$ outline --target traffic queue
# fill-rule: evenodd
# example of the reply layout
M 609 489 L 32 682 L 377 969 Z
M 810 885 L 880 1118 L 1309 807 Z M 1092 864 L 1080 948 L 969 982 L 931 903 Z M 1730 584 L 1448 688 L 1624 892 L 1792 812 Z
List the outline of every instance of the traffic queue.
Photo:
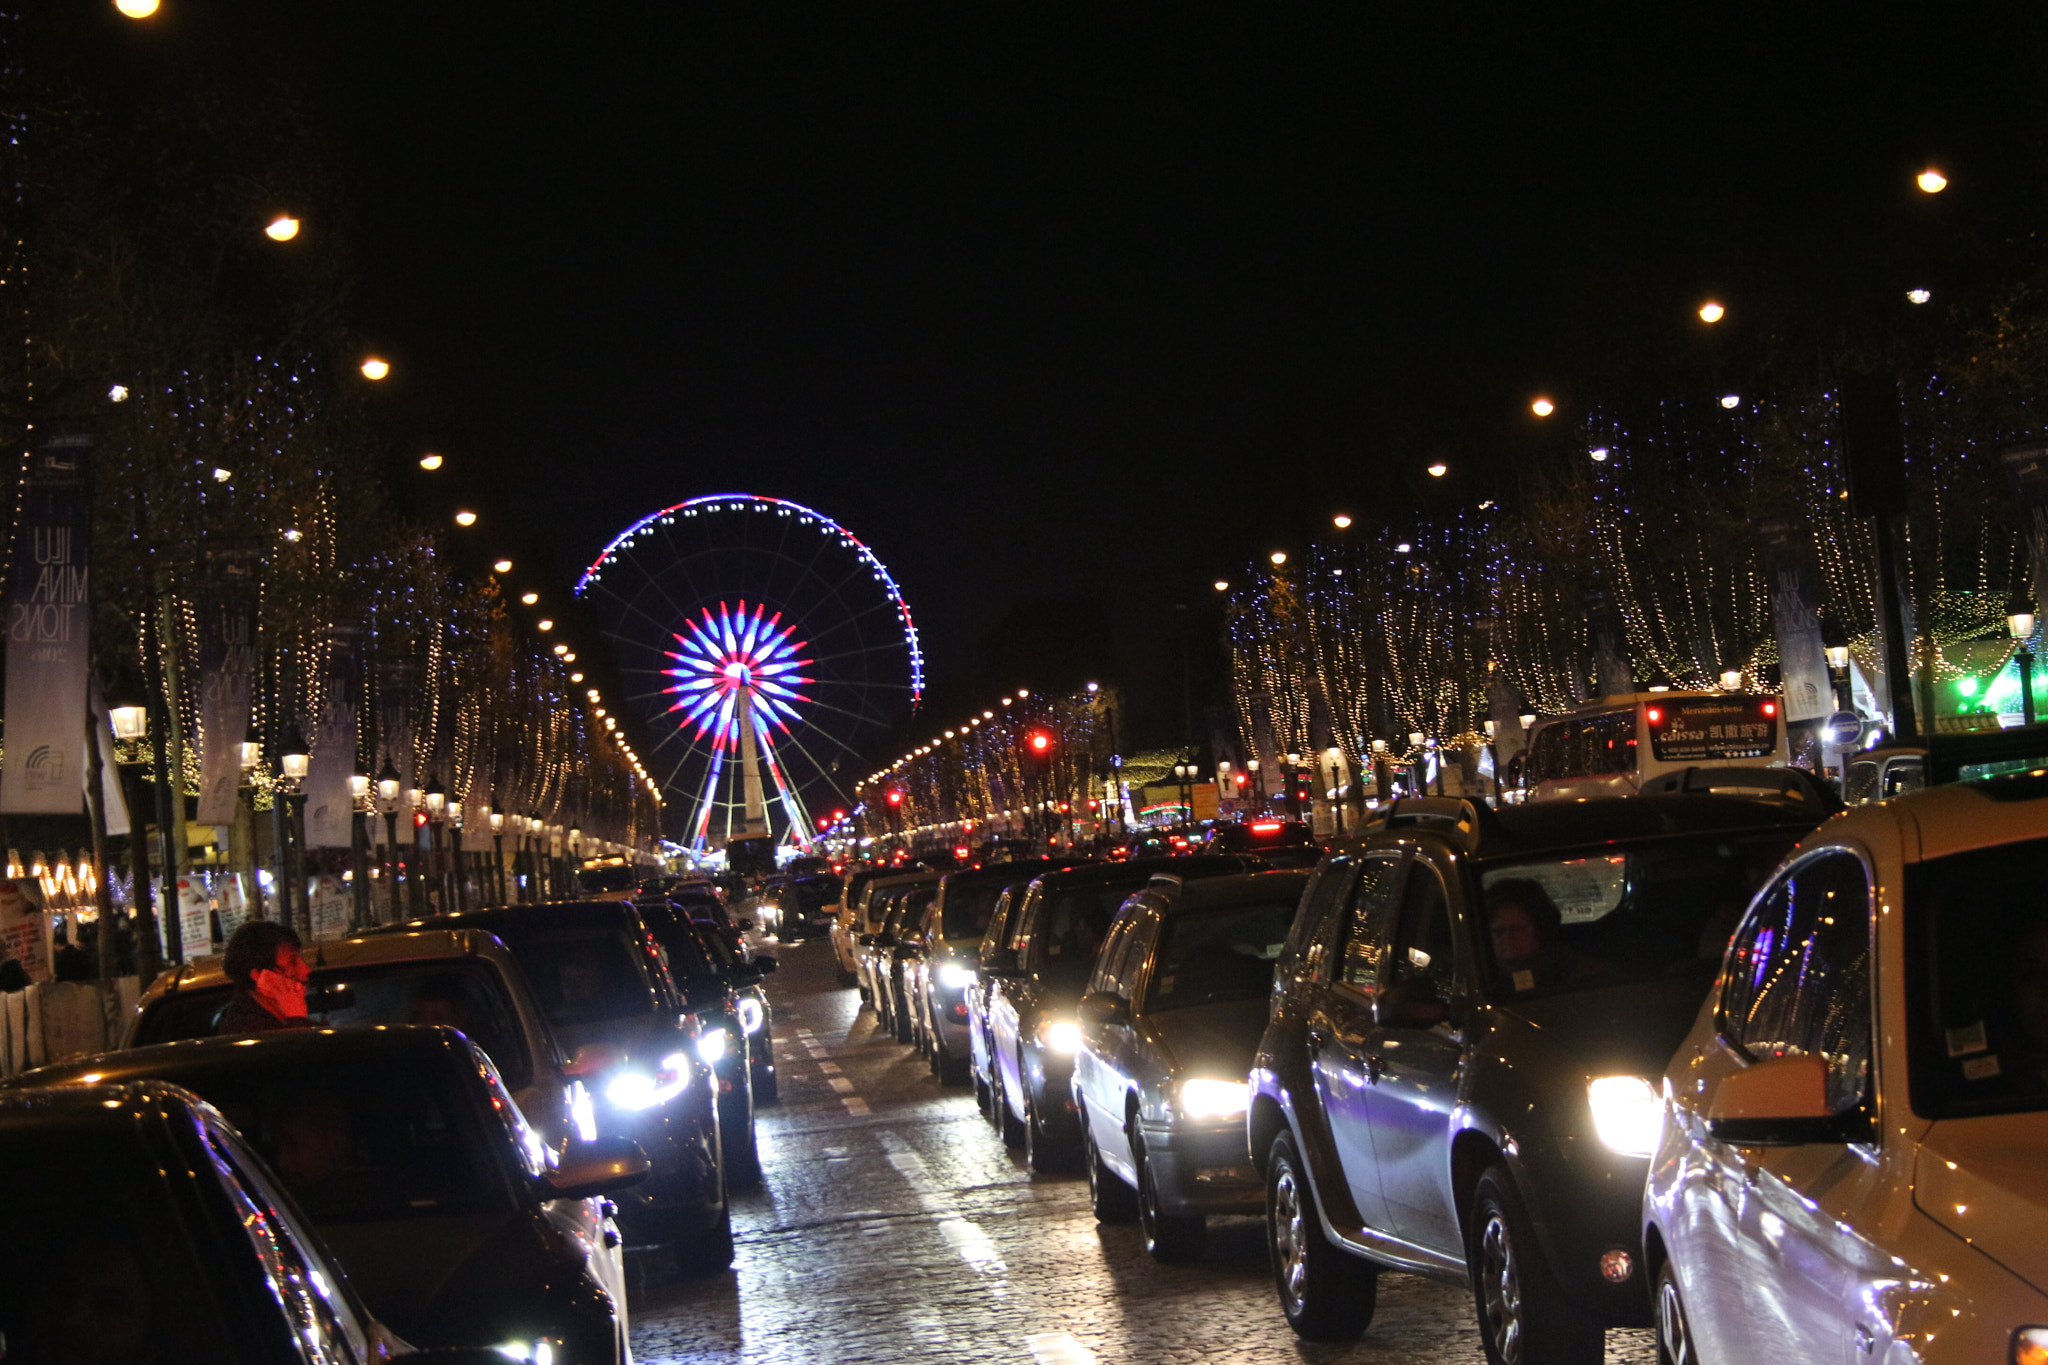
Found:
M 1575 794 L 1508 804 L 1433 795 L 1391 800 L 1303 869 L 1269 867 L 1229 824 L 1167 856 L 1055 857 L 938 871 L 876 865 L 847 875 L 832 935 L 841 978 L 943 1083 L 969 1085 L 999 1138 L 1036 1171 L 1081 1173 L 1099 1222 L 1139 1224 L 1144 1248 L 1162 1263 L 1199 1262 L 1211 1218 L 1263 1219 L 1280 1311 L 1304 1340 L 1348 1340 L 1371 1326 L 1382 1272 L 1405 1271 L 1467 1287 L 1487 1359 L 1501 1365 L 1602 1361 L 1607 1328 L 1654 1327 L 1663 1360 L 2048 1360 L 2048 1266 L 2038 1250 L 2048 1180 L 2048 905 L 2037 884 L 2048 857 L 2048 767 L 2037 762 L 1955 774 L 1963 779 L 1845 810 L 1834 790 L 1791 768 L 1690 769 L 1626 795 Z
M 244 923 L 221 954 L 167 970 L 143 995 L 120 1050 L 28 1071 L 0 1085 L 0 1150 L 16 1173 L 14 1210 L 48 1235 L 11 1240 L 0 1290 L 0 1353 L 10 1360 L 455 1361 L 623 1365 L 630 1360 L 624 1254 L 629 1246 L 659 1249 L 683 1274 L 722 1272 L 734 1258 L 730 1193 L 760 1181 L 753 1107 L 776 1096 L 771 1014 L 760 983 L 776 962 L 753 955 L 722 897 L 704 882 L 663 879 L 608 898 L 449 913 L 308 945 L 275 921 Z M 33 1183 L 83 1161 L 92 1181 Z

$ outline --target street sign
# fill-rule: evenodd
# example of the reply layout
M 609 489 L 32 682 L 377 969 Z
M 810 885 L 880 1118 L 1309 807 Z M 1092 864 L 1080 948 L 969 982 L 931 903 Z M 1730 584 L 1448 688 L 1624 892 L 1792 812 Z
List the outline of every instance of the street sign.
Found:
M 1854 712 L 1838 711 L 1827 717 L 1822 732 L 1826 743 L 1838 748 L 1845 748 L 1854 744 L 1860 739 L 1862 731 L 1862 721 Z

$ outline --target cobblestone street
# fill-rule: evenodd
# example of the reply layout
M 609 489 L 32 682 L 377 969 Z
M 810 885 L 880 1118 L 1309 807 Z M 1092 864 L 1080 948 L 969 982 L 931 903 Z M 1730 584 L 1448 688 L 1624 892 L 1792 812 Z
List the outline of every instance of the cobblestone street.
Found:
M 1068 1365 L 1092 1362 L 1296 1361 L 1477 1362 L 1483 1359 L 1466 1291 L 1404 1275 L 1384 1276 L 1374 1326 L 1354 1345 L 1306 1345 L 1292 1336 L 1274 1300 L 1260 1223 L 1253 1219 L 1215 1220 L 1207 1260 L 1194 1266 L 1160 1266 L 1144 1256 L 1135 1227 L 1098 1227 L 1090 1213 L 1083 1178 L 1034 1176 L 1003 1147 L 964 1087 L 940 1087 L 914 1052 L 878 1031 L 853 990 L 834 986 L 828 945 L 821 940 L 780 947 L 781 970 L 774 978 L 782 1102 L 760 1112 L 763 1188 L 734 1199 L 738 1255 L 733 1273 L 700 1281 L 676 1277 L 653 1252 L 636 1261 L 632 1319 L 635 1356 L 640 1362 L 1021 1361 Z M 1656 1358 L 1649 1332 L 1609 1333 L 1608 1361 L 1648 1364 Z

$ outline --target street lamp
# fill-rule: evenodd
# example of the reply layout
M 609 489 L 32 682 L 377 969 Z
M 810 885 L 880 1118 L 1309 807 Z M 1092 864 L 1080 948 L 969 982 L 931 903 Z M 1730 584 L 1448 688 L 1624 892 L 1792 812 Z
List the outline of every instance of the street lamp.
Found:
M 310 757 L 307 745 L 296 723 L 287 722 L 278 742 L 277 770 L 281 779 L 278 790 L 273 796 L 273 823 L 277 853 L 278 881 L 277 887 L 278 921 L 293 928 L 294 901 L 303 897 L 303 883 L 299 878 L 299 849 L 303 839 L 303 807 L 307 796 L 297 788 L 309 771 Z M 304 928 L 309 938 L 312 930 L 309 904 Z M 294 896 L 295 882 L 301 894 Z
M 2033 725 L 2035 718 L 2032 691 L 2032 667 L 2034 656 L 2028 646 L 2035 628 L 2036 620 L 2032 602 L 2016 594 L 2007 605 L 2008 624 L 2011 636 L 2018 644 L 2013 656 L 2019 665 L 2023 725 Z
M 370 838 L 363 803 L 372 790 L 372 780 L 365 774 L 353 772 L 347 776 L 347 789 L 350 800 L 351 854 L 352 928 L 361 929 L 369 925 L 371 914 L 368 848 Z
M 1198 772 L 1198 766 L 1190 760 L 1174 764 L 1173 770 L 1179 785 L 1183 826 L 1192 825 L 1191 785 Z
M 396 827 L 402 781 L 388 752 L 386 760 L 376 779 L 376 791 L 387 825 L 386 864 L 391 922 L 396 923 L 403 919 L 400 898 L 400 867 Z

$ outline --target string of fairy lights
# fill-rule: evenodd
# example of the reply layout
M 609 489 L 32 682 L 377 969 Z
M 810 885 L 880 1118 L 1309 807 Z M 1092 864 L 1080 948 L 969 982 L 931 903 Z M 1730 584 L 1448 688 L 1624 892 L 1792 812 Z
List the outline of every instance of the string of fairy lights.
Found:
M 1798 539 L 1818 564 L 1822 619 L 1867 672 L 1877 666 L 1872 530 L 1847 502 L 1830 393 L 1779 406 L 1764 401 L 1664 403 L 1633 421 L 1605 412 L 1589 416 L 1581 467 L 1547 479 L 1515 510 L 1487 505 L 1430 520 L 1366 530 L 1345 515 L 1301 557 L 1276 552 L 1238 584 L 1216 583 L 1225 600 L 1234 692 L 1242 735 L 1251 752 L 1311 751 L 1311 718 L 1327 714 L 1336 743 L 1354 762 L 1373 755 L 1407 761 L 1425 747 L 1483 743 L 1491 710 L 1489 683 L 1503 679 L 1517 713 L 1566 711 L 1594 688 L 1592 613 L 1611 605 L 1631 676 L 1642 686 L 1704 689 L 1733 684 L 1754 691 L 1776 691 L 1777 643 L 1757 522 L 1792 511 Z M 1912 598 L 1936 681 L 1962 679 L 1971 667 L 2005 668 L 2012 642 L 1999 643 L 2014 585 L 2026 582 L 2025 546 L 1995 463 L 2000 443 L 1960 429 L 1931 384 L 1906 454 L 1916 507 L 1905 558 Z M 1988 639 L 1990 664 L 1943 651 Z

